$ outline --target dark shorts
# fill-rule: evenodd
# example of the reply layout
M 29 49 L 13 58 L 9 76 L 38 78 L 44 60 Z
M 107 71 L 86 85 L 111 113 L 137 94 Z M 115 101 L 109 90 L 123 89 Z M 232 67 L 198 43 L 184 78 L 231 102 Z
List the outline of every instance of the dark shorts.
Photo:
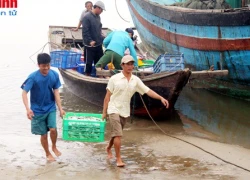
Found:
M 109 118 L 111 129 L 111 137 L 122 136 L 123 136 L 123 132 L 122 132 L 127 120 L 131 118 L 129 117 L 125 118 L 118 115 L 120 114 L 109 114 Z
M 31 121 L 31 130 L 32 134 L 38 135 L 42 135 L 47 134 L 50 128 L 56 128 L 56 111 L 54 111 L 41 115 L 35 115 Z
M 108 63 L 112 62 L 116 70 L 117 69 L 119 70 L 122 69 L 120 63 L 121 65 L 121 62 L 122 56 L 121 56 L 117 53 L 111 50 L 106 50 L 104 54 L 98 62 L 97 61 L 96 68 L 100 68 L 104 69 Z

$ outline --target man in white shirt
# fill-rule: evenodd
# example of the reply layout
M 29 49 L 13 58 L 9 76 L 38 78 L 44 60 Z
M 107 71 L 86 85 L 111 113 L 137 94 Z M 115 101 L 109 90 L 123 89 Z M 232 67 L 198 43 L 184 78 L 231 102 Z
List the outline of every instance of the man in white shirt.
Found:
M 165 99 L 149 88 L 136 76 L 132 74 L 134 67 L 134 63 L 135 61 L 131 55 L 127 55 L 122 58 L 121 62 L 122 72 L 115 75 L 110 78 L 107 87 L 107 92 L 104 100 L 103 109 L 103 119 L 109 118 L 110 123 L 111 127 L 111 138 L 107 147 L 106 148 L 108 154 L 108 158 L 112 158 L 111 148 L 114 145 L 116 155 L 117 167 L 121 167 L 125 166 L 121 158 L 120 152 L 122 132 L 124 126 L 127 120 L 130 116 L 130 104 L 131 98 L 136 91 L 142 95 L 146 93 L 146 94 L 152 98 L 161 100 L 162 104 L 168 108 L 170 103 Z

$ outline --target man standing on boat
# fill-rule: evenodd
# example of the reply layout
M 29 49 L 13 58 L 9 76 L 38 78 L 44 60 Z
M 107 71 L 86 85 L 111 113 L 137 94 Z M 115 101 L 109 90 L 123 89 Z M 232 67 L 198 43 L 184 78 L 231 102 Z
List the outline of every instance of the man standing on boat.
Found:
M 126 50 L 129 49 L 130 54 L 134 57 L 132 58 L 135 59 L 135 64 L 136 68 L 138 66 L 137 61 L 137 55 L 134 46 L 134 44 L 131 38 L 131 31 L 132 29 L 128 28 L 125 30 L 128 30 L 129 29 L 130 31 L 114 31 L 109 34 L 104 40 L 103 42 L 104 46 L 106 49 L 104 54 L 98 62 L 97 61 L 96 67 L 98 71 L 98 68 L 102 68 L 103 69 L 108 63 L 112 62 L 116 70 L 117 69 L 122 69 L 121 66 L 121 60 Z
M 127 55 L 122 58 L 121 62 L 122 72 L 112 76 L 109 80 L 107 87 L 107 90 L 103 106 L 103 114 L 102 118 L 105 119 L 108 117 L 111 127 L 111 138 L 107 147 L 106 148 L 108 154 L 108 158 L 112 158 L 111 148 L 114 145 L 116 156 L 117 166 L 122 168 L 125 164 L 121 158 L 120 150 L 121 146 L 121 138 L 123 134 L 122 131 L 126 122 L 130 117 L 130 104 L 131 98 L 136 91 L 142 95 L 146 93 L 146 94 L 152 98 L 160 100 L 164 106 L 169 107 L 169 102 L 164 98 L 149 88 L 136 76 L 132 74 L 134 67 L 134 63 L 135 61 L 131 55 Z
M 74 28 L 71 30 L 75 31 L 79 31 L 77 30 L 81 27 L 83 18 L 88 12 L 92 10 L 93 4 L 91 1 L 87 1 L 86 3 L 85 1 L 85 8 L 86 8 L 82 13 L 80 17 L 80 18 L 77 28 Z
M 55 161 L 55 159 L 50 152 L 49 149 L 47 132 L 50 131 L 50 136 L 52 144 L 52 150 L 56 156 L 60 156 L 61 152 L 57 149 L 56 144 L 57 139 L 56 116 L 56 102 L 62 118 L 65 113 L 63 109 L 62 109 L 60 96 L 59 92 L 59 88 L 61 85 L 58 73 L 55 71 L 50 69 L 50 63 L 51 59 L 49 55 L 45 53 L 40 53 L 37 58 L 39 70 L 36 71 L 29 75 L 25 82 L 22 84 L 21 88 L 23 89 L 22 96 L 23 102 L 25 106 L 27 112 L 27 116 L 31 121 L 31 133 L 37 135 L 41 135 L 40 140 L 46 154 L 47 161 Z M 28 99 L 27 95 L 30 90 L 30 99 L 31 107 L 29 107 Z
M 83 27 L 82 32 L 84 48 L 86 48 L 84 55 L 84 57 L 86 65 L 85 75 L 90 76 L 92 69 L 92 63 L 96 64 L 101 57 L 103 56 L 103 52 L 102 45 L 104 37 L 102 35 L 102 25 L 100 17 L 100 14 L 105 10 L 105 6 L 103 2 L 101 1 L 97 1 L 94 5 L 94 9 L 85 15 L 82 22 Z

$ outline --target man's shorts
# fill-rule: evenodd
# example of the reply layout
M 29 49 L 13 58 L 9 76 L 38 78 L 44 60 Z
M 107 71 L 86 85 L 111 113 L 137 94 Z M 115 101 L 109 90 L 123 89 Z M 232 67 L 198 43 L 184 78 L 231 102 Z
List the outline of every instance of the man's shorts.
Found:
M 120 116 L 119 114 L 109 114 L 109 118 L 111 129 L 111 137 L 122 136 L 123 134 L 123 132 L 122 131 L 125 125 L 127 120 L 131 118 L 129 117 L 125 118 Z
M 39 135 L 46 135 L 50 128 L 56 128 L 56 111 L 53 111 L 42 115 L 35 115 L 31 121 L 31 130 L 32 134 Z

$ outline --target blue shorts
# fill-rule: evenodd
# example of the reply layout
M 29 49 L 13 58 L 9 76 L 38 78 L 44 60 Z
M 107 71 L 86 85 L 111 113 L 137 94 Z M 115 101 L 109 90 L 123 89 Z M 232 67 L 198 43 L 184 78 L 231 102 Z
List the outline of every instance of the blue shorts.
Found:
M 32 134 L 39 135 L 46 135 L 50 128 L 56 128 L 56 111 L 53 111 L 42 115 L 35 115 L 31 121 L 31 130 Z

